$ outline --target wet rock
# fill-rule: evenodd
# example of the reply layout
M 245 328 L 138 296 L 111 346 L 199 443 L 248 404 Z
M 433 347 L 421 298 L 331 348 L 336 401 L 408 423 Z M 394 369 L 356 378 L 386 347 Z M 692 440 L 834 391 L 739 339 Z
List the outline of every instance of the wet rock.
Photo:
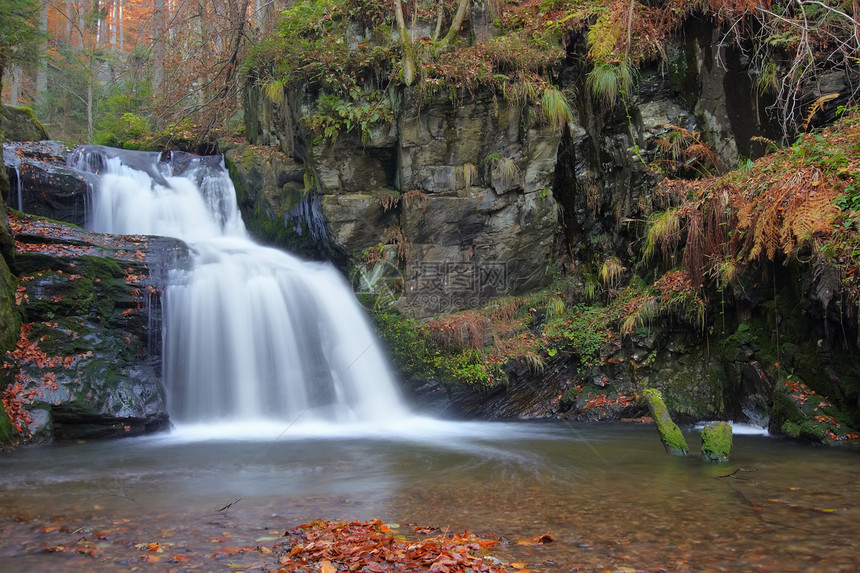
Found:
M 732 428 L 727 422 L 719 422 L 706 425 L 701 432 L 702 442 L 702 455 L 705 460 L 716 462 L 725 462 L 729 460 L 732 446 Z
M 47 141 L 4 145 L 4 161 L 10 181 L 10 190 L 6 199 L 9 206 L 38 216 L 65 221 L 81 226 L 86 225 L 86 206 L 90 199 L 90 182 L 85 174 L 68 169 L 65 165 L 67 157 L 71 150 L 62 143 Z
M 304 164 L 277 150 L 222 140 L 220 146 L 224 152 L 224 159 L 236 189 L 238 203 L 250 233 L 263 243 L 288 249 L 293 252 L 311 258 L 319 258 L 322 253 L 331 251 L 325 228 L 316 223 L 305 182 L 306 170 Z
M 2 371 L 5 381 L 4 401 L 9 415 L 23 437 L 37 442 L 53 439 L 132 435 L 164 428 L 168 421 L 161 379 L 161 294 L 159 289 L 169 269 L 186 264 L 186 245 L 174 239 L 136 236 L 115 236 L 92 233 L 73 226 L 24 215 L 9 218 L 17 239 L 19 283 L 14 299 L 23 321 L 15 349 L 6 356 Z

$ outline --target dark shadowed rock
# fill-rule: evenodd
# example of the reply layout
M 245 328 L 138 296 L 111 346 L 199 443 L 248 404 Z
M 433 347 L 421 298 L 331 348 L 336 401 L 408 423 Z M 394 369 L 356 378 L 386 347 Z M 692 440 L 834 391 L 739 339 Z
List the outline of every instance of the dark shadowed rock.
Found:
M 86 224 L 86 205 L 90 199 L 90 183 L 86 174 L 69 169 L 65 165 L 70 149 L 62 143 L 50 141 L 9 144 L 4 145 L 4 161 L 10 181 L 10 187 L 6 202 L 10 207 L 29 213 L 47 218 L 65 221 L 81 226 Z

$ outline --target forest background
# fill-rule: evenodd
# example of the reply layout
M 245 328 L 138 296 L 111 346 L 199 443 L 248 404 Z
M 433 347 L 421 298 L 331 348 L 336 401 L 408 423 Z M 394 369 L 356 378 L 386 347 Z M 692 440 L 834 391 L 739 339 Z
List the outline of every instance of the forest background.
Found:
M 72 143 L 85 142 L 132 147 L 139 138 L 154 133 L 167 139 L 197 136 L 205 140 L 212 130 L 227 125 L 241 107 L 239 82 L 241 62 L 250 43 L 261 37 L 276 20 L 271 16 L 284 7 L 285 1 L 241 0 L 4 0 L 3 50 L 8 61 L 3 78 L 2 103 L 32 107 L 54 139 Z M 238 128 L 242 121 L 233 121 L 232 127 Z

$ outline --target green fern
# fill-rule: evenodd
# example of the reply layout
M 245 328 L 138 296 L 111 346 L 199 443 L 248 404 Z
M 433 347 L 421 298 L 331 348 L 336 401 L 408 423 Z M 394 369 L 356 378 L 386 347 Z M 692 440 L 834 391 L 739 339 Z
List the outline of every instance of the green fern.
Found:
M 586 89 L 596 101 L 609 107 L 614 107 L 619 93 L 630 94 L 634 84 L 634 70 L 624 62 L 615 62 L 597 61 L 586 79 Z
M 286 92 L 286 85 L 283 79 L 267 82 L 264 86 L 264 91 L 268 99 L 273 103 L 279 105 L 283 105 L 286 98 L 285 96 Z
M 643 253 L 646 260 L 650 259 L 656 251 L 658 245 L 664 248 L 671 243 L 677 242 L 680 238 L 680 218 L 677 208 L 670 208 L 664 211 L 653 213 L 649 218 L 648 228 L 646 234 L 646 241 Z
M 505 157 L 498 160 L 493 170 L 493 175 L 498 181 L 502 188 L 506 189 L 510 187 L 518 181 L 520 173 L 519 168 L 513 160 Z
M 548 296 L 546 303 L 546 317 L 548 321 L 563 318 L 565 311 L 565 305 L 562 299 L 556 296 Z
M 608 287 L 613 288 L 617 285 L 622 275 L 624 268 L 620 260 L 616 257 L 610 257 L 605 260 L 599 272 L 599 279 Z
M 566 125 L 573 123 L 573 114 L 565 96 L 558 88 L 546 88 L 543 92 L 541 99 L 541 108 L 544 116 L 556 130 Z

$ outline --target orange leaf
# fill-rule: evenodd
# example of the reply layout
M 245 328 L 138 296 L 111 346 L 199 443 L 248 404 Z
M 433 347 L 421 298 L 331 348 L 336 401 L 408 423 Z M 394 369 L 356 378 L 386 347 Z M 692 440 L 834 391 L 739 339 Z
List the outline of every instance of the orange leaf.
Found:
M 320 562 L 320 569 L 321 573 L 337 573 L 337 569 L 333 566 L 329 560 L 324 560 Z

